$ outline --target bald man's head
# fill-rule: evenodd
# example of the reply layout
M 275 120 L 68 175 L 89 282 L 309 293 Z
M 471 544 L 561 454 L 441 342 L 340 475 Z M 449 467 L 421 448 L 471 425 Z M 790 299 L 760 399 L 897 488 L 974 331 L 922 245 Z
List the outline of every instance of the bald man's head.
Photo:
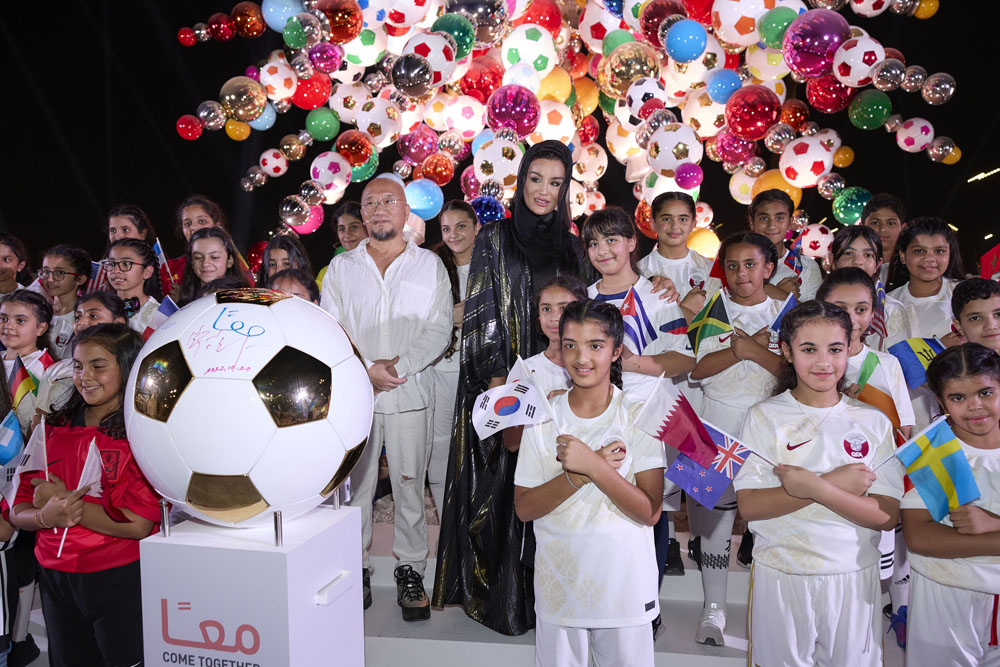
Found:
M 377 242 L 388 241 L 400 235 L 410 212 L 405 197 L 405 191 L 401 182 L 392 177 L 379 177 L 370 181 L 363 191 L 361 200 L 362 218 L 373 240 Z

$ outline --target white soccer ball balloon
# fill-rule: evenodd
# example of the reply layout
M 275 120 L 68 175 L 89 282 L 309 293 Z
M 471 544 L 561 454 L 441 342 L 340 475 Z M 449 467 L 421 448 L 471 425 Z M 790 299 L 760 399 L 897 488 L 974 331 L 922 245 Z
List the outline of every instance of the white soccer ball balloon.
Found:
M 242 527 L 271 525 L 273 511 L 281 509 L 284 519 L 292 519 L 318 505 L 345 480 L 362 455 L 372 422 L 373 395 L 365 367 L 342 327 L 329 314 L 309 302 L 272 290 L 225 290 L 198 299 L 171 316 L 145 343 L 129 376 L 125 396 L 126 429 L 135 459 L 152 486 L 168 501 L 213 524 Z
M 703 157 L 704 149 L 691 127 L 677 123 L 670 123 L 655 130 L 651 136 L 647 148 L 650 166 L 661 175 L 672 178 L 677 167 L 681 164 L 687 162 L 699 163 Z
M 820 259 L 826 256 L 829 252 L 833 239 L 833 234 L 828 226 L 820 224 L 810 224 L 803 229 L 802 236 L 802 254 L 816 259 Z
M 935 132 L 931 123 L 925 119 L 921 118 L 911 118 L 904 122 L 896 134 L 897 145 L 904 151 L 914 153 L 922 151 L 926 149 L 934 138 Z
M 831 171 L 833 164 L 833 150 L 819 138 L 811 136 L 797 138 L 790 142 L 782 153 L 779 160 L 779 169 L 784 180 L 795 187 L 804 188 L 815 186 L 819 179 Z
M 870 75 L 871 68 L 886 57 L 885 50 L 878 41 L 870 37 L 853 37 L 843 43 L 834 53 L 833 66 L 833 74 L 842 84 L 853 87 L 865 87 L 873 81 Z

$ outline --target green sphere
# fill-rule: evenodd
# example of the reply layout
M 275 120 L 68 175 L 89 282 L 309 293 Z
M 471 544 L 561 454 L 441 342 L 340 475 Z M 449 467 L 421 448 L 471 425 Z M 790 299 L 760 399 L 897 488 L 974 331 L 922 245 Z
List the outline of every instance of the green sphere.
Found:
M 872 197 L 871 192 L 864 188 L 859 186 L 853 186 L 844 189 L 833 201 L 832 210 L 834 217 L 841 223 L 847 225 L 853 225 L 859 220 L 864 207 Z
M 615 110 L 616 103 L 616 99 L 608 96 L 603 92 L 599 90 L 599 107 L 605 112 L 613 115 Z
M 351 183 L 358 182 L 367 180 L 373 176 L 377 170 L 379 162 L 378 153 L 373 150 L 372 154 L 368 161 L 361 165 L 351 167 L 352 176 Z
M 850 122 L 856 127 L 863 130 L 874 130 L 882 127 L 891 114 L 892 108 L 890 98 L 885 92 L 875 89 L 867 89 L 858 94 L 850 104 L 848 111 Z
M 327 107 L 323 106 L 312 110 L 307 114 L 306 121 L 306 128 L 309 133 L 315 140 L 324 141 L 329 141 L 335 138 L 339 134 L 340 128 L 339 118 L 334 111 Z
M 770 48 L 781 49 L 784 36 L 788 26 L 799 16 L 795 10 L 786 6 L 779 6 L 766 12 L 758 19 L 757 28 L 761 38 L 761 42 Z
M 603 57 L 608 57 L 613 50 L 618 46 L 625 43 L 635 41 L 634 37 L 630 31 L 623 29 L 616 29 L 607 33 L 602 42 L 602 51 Z
M 435 20 L 431 27 L 431 31 L 448 33 L 455 39 L 457 46 L 456 61 L 462 60 L 473 51 L 476 35 L 475 29 L 469 19 L 462 15 L 454 13 L 446 13 Z
M 282 35 L 285 43 L 289 48 L 296 49 L 306 47 L 307 40 L 304 28 L 298 18 L 292 15 L 288 20 L 282 31 Z

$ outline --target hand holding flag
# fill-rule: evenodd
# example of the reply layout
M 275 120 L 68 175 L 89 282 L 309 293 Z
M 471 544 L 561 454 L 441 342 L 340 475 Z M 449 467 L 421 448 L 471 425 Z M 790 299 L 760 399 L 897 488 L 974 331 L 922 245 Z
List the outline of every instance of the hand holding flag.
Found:
M 546 398 L 541 396 L 528 376 L 524 380 L 519 380 L 487 390 L 478 396 L 472 410 L 472 418 L 473 426 L 480 439 L 484 439 L 506 428 L 513 426 L 542 423 L 551 417 L 551 409 Z

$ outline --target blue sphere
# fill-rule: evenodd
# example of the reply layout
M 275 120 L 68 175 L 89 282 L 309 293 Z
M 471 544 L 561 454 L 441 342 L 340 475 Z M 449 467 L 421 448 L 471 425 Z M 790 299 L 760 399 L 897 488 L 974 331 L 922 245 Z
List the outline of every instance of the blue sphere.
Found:
M 704 27 L 696 21 L 689 19 L 683 19 L 671 26 L 667 32 L 665 47 L 667 54 L 677 62 L 686 63 L 693 61 L 703 54 L 707 47 L 707 34 Z
M 706 80 L 706 90 L 711 100 L 716 103 L 725 104 L 733 93 L 742 86 L 742 82 L 738 74 L 732 70 L 728 69 L 718 68 L 709 74 Z
M 476 135 L 471 144 L 471 152 L 474 156 L 478 150 L 484 143 L 493 139 L 495 135 L 491 129 L 487 128 Z
M 274 124 L 276 120 L 276 111 L 271 102 L 267 102 L 263 113 L 256 119 L 248 123 L 253 130 L 262 131 L 270 129 Z
M 619 19 L 623 18 L 624 0 L 604 0 L 605 7 L 610 14 Z
M 505 209 L 502 203 L 493 197 L 483 195 L 477 197 L 470 203 L 476 213 L 480 223 L 484 225 L 488 223 L 497 221 L 505 218 Z
M 407 203 L 413 213 L 426 221 L 438 215 L 444 202 L 442 189 L 435 183 L 425 177 L 411 182 L 405 186 L 405 195 Z
M 288 19 L 298 13 L 304 12 L 305 10 L 301 0 L 264 0 L 261 4 L 261 10 L 265 21 L 269 28 L 279 33 L 282 32 Z

